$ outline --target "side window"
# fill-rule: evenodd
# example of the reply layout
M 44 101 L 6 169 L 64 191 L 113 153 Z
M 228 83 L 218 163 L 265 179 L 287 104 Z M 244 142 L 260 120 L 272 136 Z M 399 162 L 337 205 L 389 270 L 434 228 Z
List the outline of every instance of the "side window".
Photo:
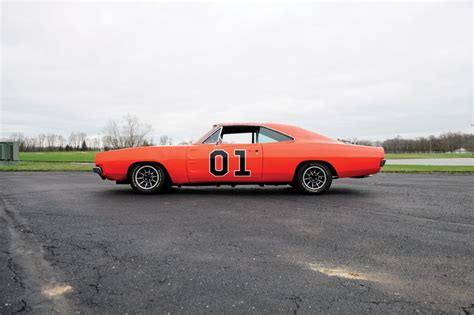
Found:
M 227 133 L 223 134 L 222 139 L 223 137 L 223 143 L 228 144 L 252 144 L 254 140 L 254 136 L 252 132 L 246 132 L 244 133 Z
M 264 127 L 260 127 L 257 139 L 259 144 L 260 143 L 268 143 L 285 141 L 289 141 L 293 140 L 292 138 L 288 136 L 278 132 Z
M 222 130 L 222 143 L 227 144 L 249 144 L 256 143 L 256 138 L 258 130 L 258 126 L 250 126 L 246 125 L 242 126 L 236 125 L 230 126 L 224 126 Z
M 205 144 L 216 144 L 219 139 L 219 134 L 220 136 L 221 129 L 217 129 L 216 131 L 209 136 L 206 140 L 201 143 Z

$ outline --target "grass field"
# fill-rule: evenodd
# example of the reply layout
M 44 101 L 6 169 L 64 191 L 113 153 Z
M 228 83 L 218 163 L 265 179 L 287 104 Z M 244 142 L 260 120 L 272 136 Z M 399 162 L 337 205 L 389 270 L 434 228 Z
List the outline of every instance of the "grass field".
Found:
M 6 166 L 0 166 L 0 171 L 91 171 L 93 164 L 79 164 L 82 163 L 93 163 L 95 159 L 95 152 L 20 152 L 20 158 L 21 162 L 19 164 Z M 424 172 L 428 173 L 433 172 L 464 173 L 474 172 L 474 166 L 439 166 L 417 165 L 387 165 L 383 168 L 383 172 L 412 173 L 417 173 Z M 437 154 L 387 154 L 385 159 L 399 159 L 442 158 L 466 158 L 473 157 L 471 153 L 463 154 L 444 153 Z
M 23 161 L 14 165 L 0 166 L 0 171 L 92 171 L 93 164 L 83 164 L 72 162 L 39 162 Z
M 385 154 L 385 158 L 388 159 L 427 159 L 452 158 L 474 158 L 474 154 L 470 153 L 416 153 L 394 153 L 390 154 Z
M 20 160 L 23 161 L 49 162 L 94 162 L 96 152 L 86 151 L 88 152 L 82 152 L 77 152 L 20 152 Z

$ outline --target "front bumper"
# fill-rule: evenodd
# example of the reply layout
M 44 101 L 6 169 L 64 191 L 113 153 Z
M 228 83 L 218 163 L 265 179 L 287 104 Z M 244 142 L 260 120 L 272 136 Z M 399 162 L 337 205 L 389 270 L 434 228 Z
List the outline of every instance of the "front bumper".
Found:
M 97 167 L 93 167 L 92 171 L 95 173 L 97 173 L 103 180 L 107 179 L 102 175 L 103 172 L 101 167 L 95 166 Z

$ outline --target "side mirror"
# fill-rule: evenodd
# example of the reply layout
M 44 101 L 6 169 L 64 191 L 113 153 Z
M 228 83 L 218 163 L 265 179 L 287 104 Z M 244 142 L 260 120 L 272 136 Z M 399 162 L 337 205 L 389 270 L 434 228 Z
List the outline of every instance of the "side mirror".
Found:
M 223 140 L 222 137 L 219 137 L 216 143 L 216 145 L 221 145 Z

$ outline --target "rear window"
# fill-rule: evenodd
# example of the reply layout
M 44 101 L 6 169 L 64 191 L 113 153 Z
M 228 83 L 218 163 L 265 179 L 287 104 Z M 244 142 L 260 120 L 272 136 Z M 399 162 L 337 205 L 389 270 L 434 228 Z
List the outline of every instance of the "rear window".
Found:
M 290 141 L 294 139 L 290 137 L 281 133 L 264 127 L 260 127 L 257 139 L 258 144 L 259 143 L 271 143 L 275 142 Z

